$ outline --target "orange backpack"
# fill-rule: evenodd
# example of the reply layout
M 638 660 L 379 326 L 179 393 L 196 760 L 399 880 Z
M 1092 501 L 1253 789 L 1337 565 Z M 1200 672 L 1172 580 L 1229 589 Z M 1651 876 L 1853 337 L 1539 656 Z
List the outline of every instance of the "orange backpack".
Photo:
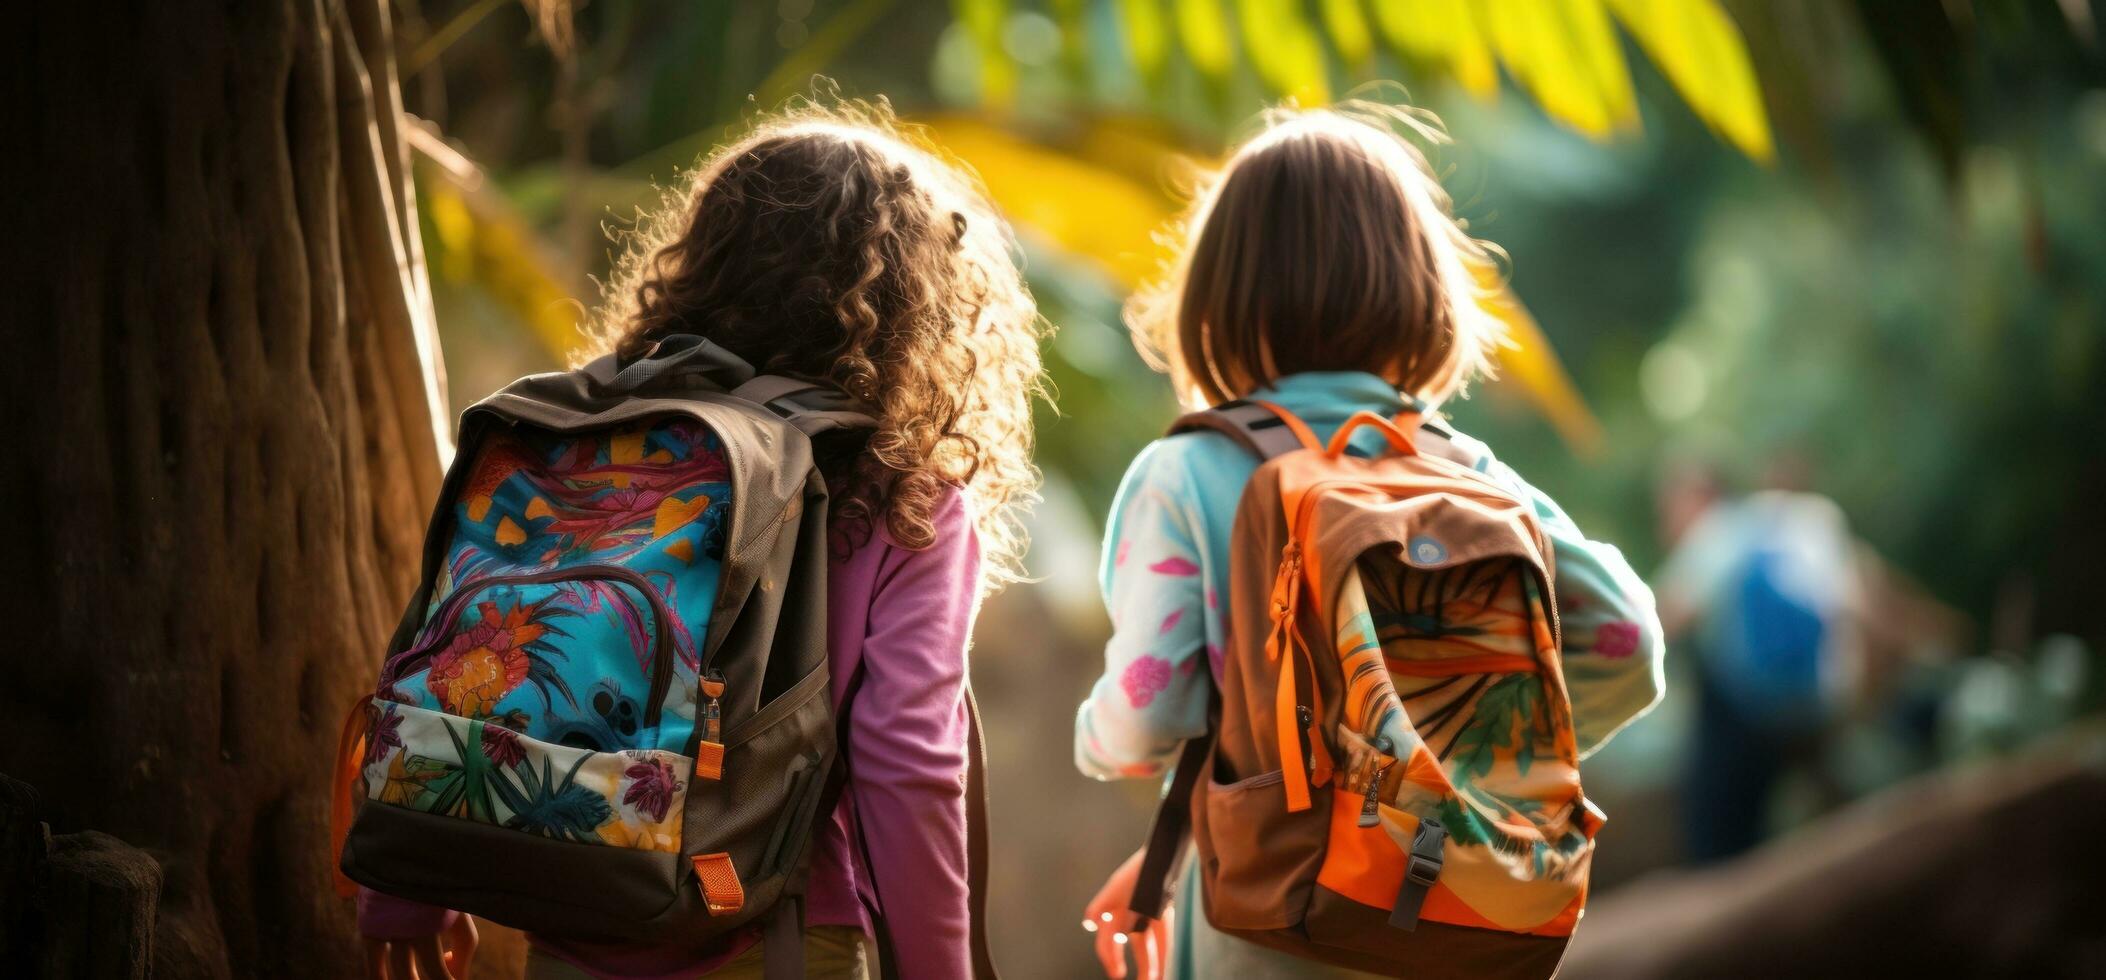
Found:
M 1585 902 L 1594 835 L 1604 819 L 1582 796 L 1571 711 L 1561 670 L 1551 547 L 1529 506 L 1468 463 L 1445 429 L 1410 412 L 1393 420 L 1361 412 L 1323 447 L 1304 423 L 1276 405 L 1246 400 L 1185 417 L 1172 431 L 1222 431 L 1264 460 L 1245 488 L 1233 527 L 1227 635 L 1213 735 L 1187 743 L 1156 819 L 1132 907 L 1145 918 L 1158 915 L 1188 826 L 1200 856 L 1204 911 L 1215 929 L 1296 955 L 1361 970 L 1416 977 L 1549 977 L 1554 973 Z M 1348 448 L 1348 437 L 1365 425 L 1382 429 L 1393 452 L 1368 458 Z

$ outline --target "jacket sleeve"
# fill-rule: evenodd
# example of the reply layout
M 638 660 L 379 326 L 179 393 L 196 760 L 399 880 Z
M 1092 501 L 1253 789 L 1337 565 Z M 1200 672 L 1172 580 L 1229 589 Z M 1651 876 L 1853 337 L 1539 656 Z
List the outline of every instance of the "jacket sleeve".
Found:
M 878 572 L 862 652 L 863 679 L 850 714 L 849 734 L 854 754 L 848 787 L 855 817 L 868 844 L 871 876 L 897 954 L 901 975 L 946 980 L 971 976 L 970 923 L 965 801 L 969 720 L 964 700 L 967 648 L 978 599 L 980 560 L 978 541 L 962 498 L 954 496 L 937 512 L 934 544 L 921 551 L 892 548 Z
M 1105 650 L 1105 668 L 1076 715 L 1075 762 L 1083 774 L 1099 779 L 1155 776 L 1166 770 L 1183 740 L 1206 733 L 1211 672 L 1207 670 L 1205 544 L 1192 508 L 1195 497 L 1174 441 L 1157 441 L 1133 462 L 1117 494 L 1104 545 L 1100 581 L 1114 630 Z
M 1481 442 L 1465 437 L 1457 442 L 1482 454 L 1477 468 L 1515 490 L 1531 505 L 1554 549 L 1555 587 L 1563 640 L 1563 668 L 1572 706 L 1578 748 L 1582 758 L 1601 748 L 1615 733 L 1650 710 L 1664 694 L 1664 641 L 1653 593 L 1612 543 L 1589 539 L 1555 501 L 1520 477 L 1513 469 L 1491 457 Z

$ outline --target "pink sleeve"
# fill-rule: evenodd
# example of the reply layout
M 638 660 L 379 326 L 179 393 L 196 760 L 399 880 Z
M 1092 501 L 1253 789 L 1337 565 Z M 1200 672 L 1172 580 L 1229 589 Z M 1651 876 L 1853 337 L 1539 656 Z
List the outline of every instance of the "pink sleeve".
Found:
M 965 800 L 968 723 L 963 697 L 968 639 L 976 609 L 980 559 L 977 537 L 962 500 L 954 495 L 937 511 L 933 545 L 919 552 L 892 548 L 878 570 L 862 652 L 864 676 L 848 721 L 852 756 L 849 790 L 870 851 L 871 873 L 904 976 L 945 980 L 971 977 Z
M 359 932 L 367 938 L 391 940 L 420 938 L 441 933 L 458 913 L 385 894 L 361 886 L 358 891 L 357 906 Z

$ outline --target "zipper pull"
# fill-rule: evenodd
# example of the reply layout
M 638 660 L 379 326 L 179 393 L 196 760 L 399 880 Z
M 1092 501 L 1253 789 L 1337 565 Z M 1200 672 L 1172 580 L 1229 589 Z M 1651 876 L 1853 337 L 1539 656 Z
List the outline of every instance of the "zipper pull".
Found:
M 721 673 L 712 668 L 703 678 L 702 689 L 707 698 L 703 716 L 705 736 L 703 740 L 713 743 L 721 743 L 721 697 L 725 689 L 725 683 Z
M 1377 767 L 1365 790 L 1362 808 L 1356 825 L 1362 828 L 1372 828 L 1380 825 L 1379 804 L 1379 795 L 1389 768 L 1395 764 L 1393 760 Z M 1384 754 L 1389 754 L 1390 744 L 1386 737 L 1378 740 L 1375 747 Z
M 721 698 L 727 688 L 721 672 L 711 669 L 705 671 L 700 684 L 701 692 L 706 698 L 701 714 L 702 736 L 697 743 L 695 773 L 698 778 L 717 780 L 722 778 L 725 749 L 722 743 L 722 725 Z

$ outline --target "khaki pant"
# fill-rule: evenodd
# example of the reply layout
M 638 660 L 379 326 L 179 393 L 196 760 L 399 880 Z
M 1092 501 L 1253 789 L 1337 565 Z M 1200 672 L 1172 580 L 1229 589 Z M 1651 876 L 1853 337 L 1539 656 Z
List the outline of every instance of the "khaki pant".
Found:
M 805 977 L 829 980 L 867 980 L 868 970 L 864 934 L 858 929 L 841 926 L 815 926 L 807 929 L 805 941 Z M 591 974 L 538 949 L 530 949 L 525 974 L 526 980 L 591 980 Z M 757 944 L 707 975 L 714 980 L 759 980 L 763 975 L 763 947 Z

